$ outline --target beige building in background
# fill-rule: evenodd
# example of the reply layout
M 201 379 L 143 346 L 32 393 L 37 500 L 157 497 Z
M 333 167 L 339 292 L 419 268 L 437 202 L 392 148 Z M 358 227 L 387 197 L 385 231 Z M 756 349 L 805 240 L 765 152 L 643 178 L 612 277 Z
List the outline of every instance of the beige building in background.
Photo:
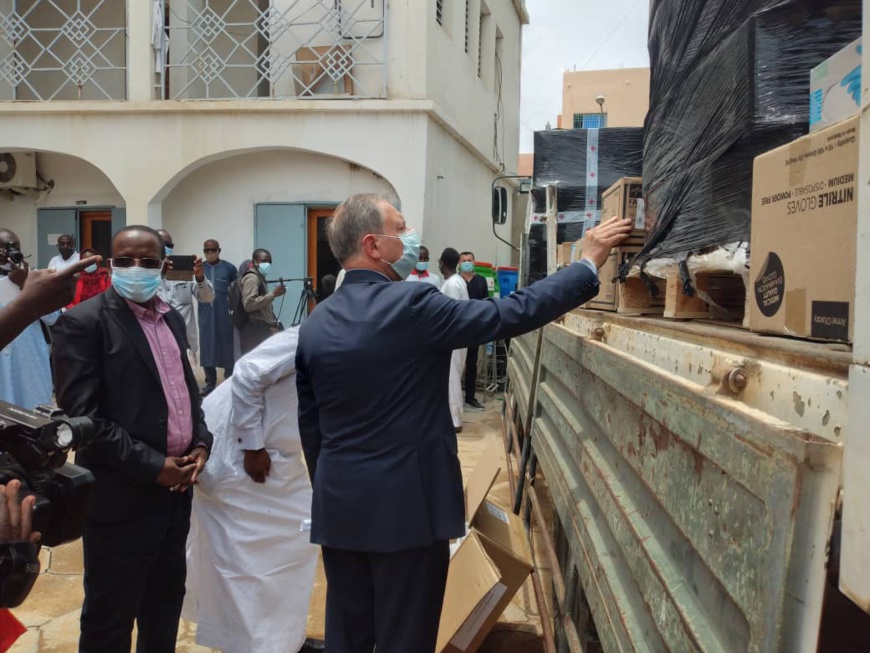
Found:
M 563 76 L 562 112 L 557 125 L 563 129 L 597 127 L 642 127 L 649 107 L 650 75 L 649 67 L 625 69 L 567 72 Z M 598 96 L 604 96 L 605 100 L 603 108 L 595 101 Z M 604 126 L 597 122 L 602 111 L 606 117 Z M 584 125 L 584 121 L 593 123 Z

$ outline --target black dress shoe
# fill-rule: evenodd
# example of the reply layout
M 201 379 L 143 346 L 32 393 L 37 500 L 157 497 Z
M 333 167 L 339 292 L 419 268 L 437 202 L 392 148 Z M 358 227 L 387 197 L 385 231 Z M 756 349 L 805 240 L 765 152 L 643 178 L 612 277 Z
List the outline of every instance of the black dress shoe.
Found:
M 465 401 L 465 407 L 471 410 L 481 411 L 486 409 L 475 397 L 473 399 Z
M 210 393 L 214 391 L 215 387 L 213 386 L 205 386 L 200 390 L 200 394 L 201 398 L 203 398 L 207 397 Z

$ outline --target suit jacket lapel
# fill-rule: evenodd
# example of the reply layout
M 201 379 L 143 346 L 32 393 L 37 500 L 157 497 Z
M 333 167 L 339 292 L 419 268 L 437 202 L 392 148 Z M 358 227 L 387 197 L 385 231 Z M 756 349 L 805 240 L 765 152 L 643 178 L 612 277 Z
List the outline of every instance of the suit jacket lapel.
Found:
M 126 303 L 113 288 L 109 288 L 105 293 L 111 309 L 111 315 L 116 319 L 131 342 L 155 378 L 160 381 L 159 373 L 148 341 L 137 319 Z

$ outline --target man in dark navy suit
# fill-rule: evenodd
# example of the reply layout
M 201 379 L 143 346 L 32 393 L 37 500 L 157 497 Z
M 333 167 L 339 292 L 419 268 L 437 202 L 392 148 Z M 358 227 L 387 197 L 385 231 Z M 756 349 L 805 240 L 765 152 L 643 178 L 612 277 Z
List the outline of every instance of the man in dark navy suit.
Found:
M 632 221 L 612 219 L 588 233 L 583 261 L 504 299 L 463 302 L 450 299 L 429 284 L 390 283 L 406 278 L 416 263 L 420 239 L 391 204 L 372 195 L 356 195 L 337 208 L 329 230 L 330 247 L 347 273 L 343 285 L 302 324 L 297 357 L 300 433 L 314 492 L 312 542 L 321 545 L 327 579 L 326 648 L 334 653 L 432 653 L 435 648 L 449 561 L 448 540 L 465 535 L 463 488 L 455 434 L 448 406 L 448 372 L 452 350 L 519 335 L 540 327 L 598 294 L 597 268 L 632 229 Z

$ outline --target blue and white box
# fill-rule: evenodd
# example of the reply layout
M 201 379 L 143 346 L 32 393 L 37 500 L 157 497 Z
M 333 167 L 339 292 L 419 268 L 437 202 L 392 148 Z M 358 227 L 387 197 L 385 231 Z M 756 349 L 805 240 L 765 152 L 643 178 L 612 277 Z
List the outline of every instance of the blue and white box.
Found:
M 862 70 L 862 40 L 858 39 L 813 69 L 810 74 L 810 131 L 815 132 L 858 114 L 861 108 Z

